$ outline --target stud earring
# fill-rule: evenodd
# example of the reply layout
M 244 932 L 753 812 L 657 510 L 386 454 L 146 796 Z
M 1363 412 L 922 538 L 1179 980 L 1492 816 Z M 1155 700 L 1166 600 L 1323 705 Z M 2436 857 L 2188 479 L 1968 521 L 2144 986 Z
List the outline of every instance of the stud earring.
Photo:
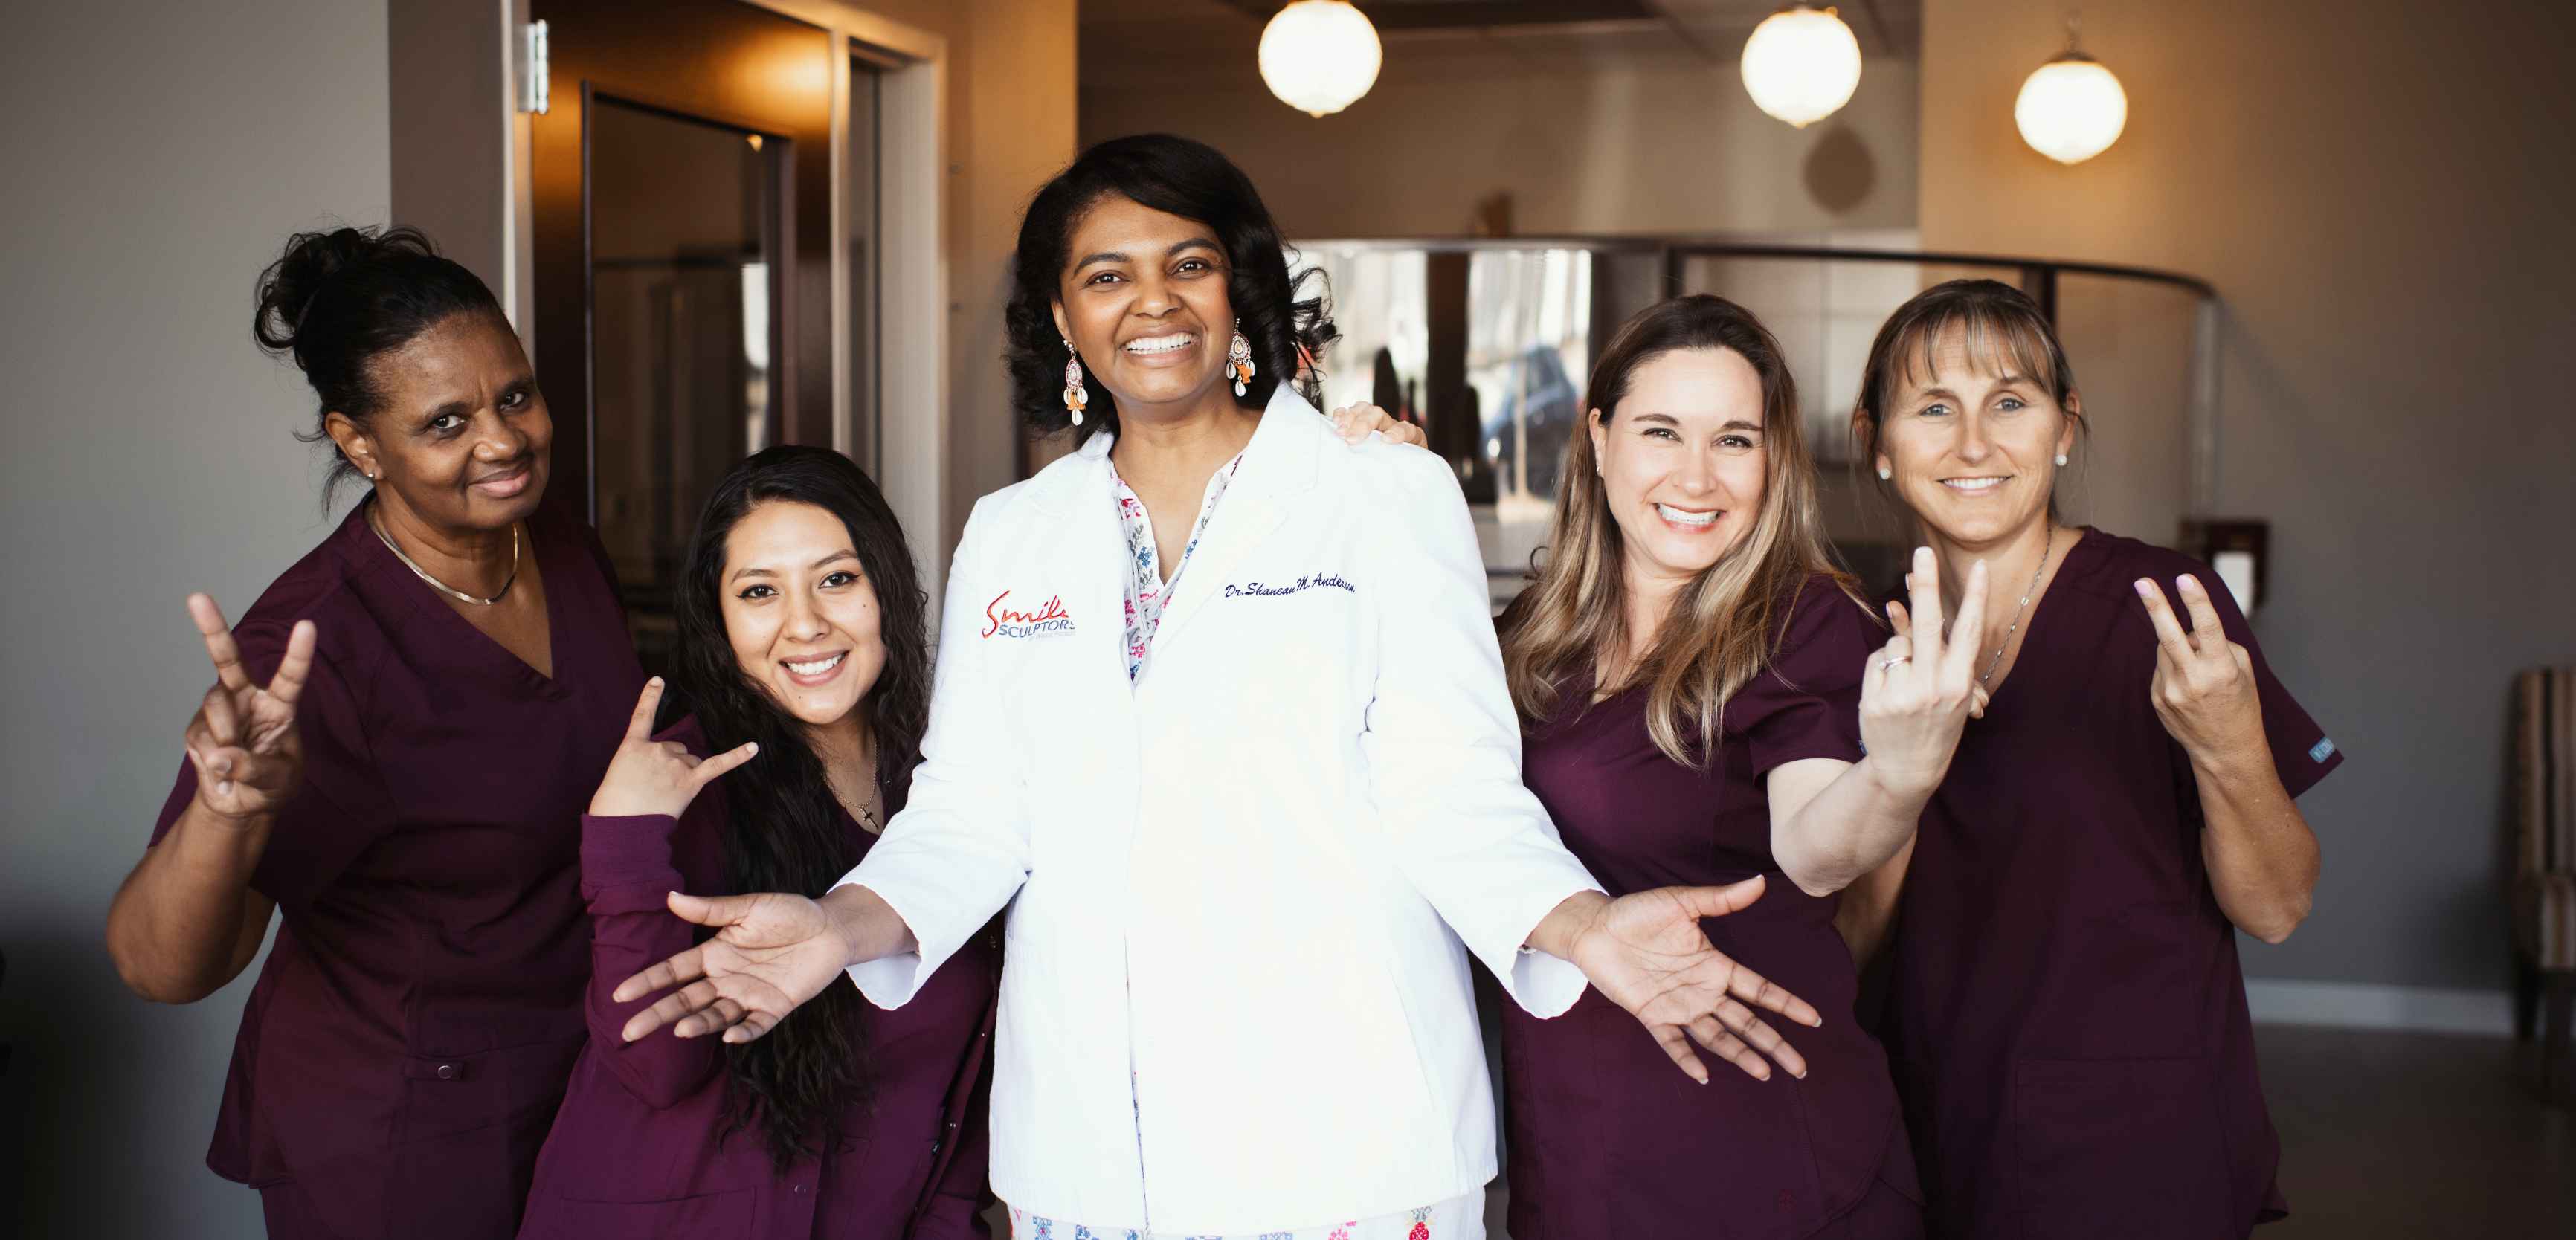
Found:
M 2055 455 L 2055 463 L 2058 467 L 2062 468 L 2068 465 L 2069 461 L 2068 455 L 2062 452 Z
M 1083 381 L 1083 373 L 1079 359 L 1068 337 L 1063 341 L 1068 357 L 1064 374 L 1065 384 L 1063 399 L 1072 425 L 1079 427 L 1083 422 L 1084 411 L 1087 406 L 1088 396 Z
M 1880 466 L 1877 470 L 1877 476 L 1883 481 L 1892 480 L 1892 469 L 1886 466 Z
M 1248 382 L 1255 376 L 1256 368 L 1252 360 L 1250 344 L 1240 329 L 1239 318 L 1230 343 L 1228 353 L 1228 368 L 1233 374 L 1233 392 L 1239 398 L 1246 395 Z

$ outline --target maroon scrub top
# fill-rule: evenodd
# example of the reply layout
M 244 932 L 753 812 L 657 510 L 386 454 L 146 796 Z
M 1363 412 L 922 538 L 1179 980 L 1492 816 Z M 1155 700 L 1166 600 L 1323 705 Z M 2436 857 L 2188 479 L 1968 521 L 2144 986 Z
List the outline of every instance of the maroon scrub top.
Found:
M 666 1028 L 630 1044 L 621 1037 L 625 1022 L 661 995 L 618 1004 L 609 997 L 621 980 L 703 939 L 700 930 L 667 911 L 666 893 L 730 894 L 722 840 L 734 828 L 724 789 L 764 775 L 758 758 L 699 795 L 681 816 L 584 817 L 581 888 L 590 912 L 592 973 L 584 1006 L 590 1034 L 539 1162 L 520 1240 L 684 1240 L 719 1236 L 735 1240 L 956 1240 L 988 1234 L 978 1214 L 986 1196 L 986 1148 L 981 1097 L 999 978 L 998 953 L 990 935 L 977 935 L 927 982 L 913 1001 L 891 1012 L 862 1004 L 861 1036 L 848 1051 L 864 1065 L 866 1087 L 839 1119 L 840 1135 L 819 1156 L 777 1167 L 757 1130 L 729 1130 L 727 1048 L 716 1036 L 680 1040 Z M 711 751 L 694 717 L 661 734 L 703 758 Z M 836 808 L 836 821 L 864 853 L 877 839 Z M 885 789 L 889 814 L 902 807 L 909 776 Z
M 303 790 L 279 813 L 250 885 L 276 902 L 282 921 L 245 1009 L 207 1164 L 220 1175 L 264 1190 L 274 1236 L 507 1237 L 514 1230 L 536 1156 L 586 1030 L 580 1012 L 589 937 L 578 888 L 579 818 L 618 743 L 642 682 L 605 554 L 588 527 L 546 508 L 528 520 L 527 551 L 543 571 L 555 675 L 544 677 L 471 625 L 396 558 L 366 522 L 363 503 L 329 537 L 273 583 L 234 628 L 249 674 L 264 682 L 274 671 L 295 620 L 317 623 L 317 655 L 298 712 L 306 766 Z M 194 797 L 195 774 L 185 761 L 152 836 L 157 843 Z
M 1529 1240 L 1632 1240 L 1637 1237 L 1919 1236 L 1918 1193 L 1884 1052 L 1853 1015 L 1857 970 L 1832 921 L 1840 896 L 1809 897 L 1782 873 L 1770 850 L 1771 817 L 1763 778 L 1778 765 L 1803 759 L 1861 760 L 1857 715 L 1861 672 L 1884 634 L 1828 577 L 1809 578 L 1777 623 L 1772 663 L 1725 703 L 1716 759 L 1703 771 L 1670 760 L 1648 736 L 1642 685 L 1589 706 L 1590 676 L 1568 686 L 1558 718 L 1527 729 L 1523 779 L 1548 809 L 1566 844 L 1613 896 L 1670 885 L 1717 885 L 1765 875 L 1765 894 L 1748 910 L 1702 922 L 1716 948 L 1813 1004 L 1825 1020 L 1816 1030 L 1772 1020 L 1809 1063 L 1809 1076 L 1757 1080 L 1703 1052 L 1711 1084 L 1692 1083 L 1632 1015 L 1589 989 L 1565 1015 L 1544 1021 L 1502 1004 L 1511 1235 Z
M 2132 582 L 2154 578 L 2188 627 L 2175 578 L 2189 572 L 2207 588 L 2227 637 L 2249 650 L 2272 760 L 2293 797 L 2341 763 L 2341 755 L 2273 675 L 2235 603 L 2206 566 L 2173 552 L 2086 528 L 2024 625 L 2023 650 L 1980 721 L 1970 722 L 1945 781 L 1924 812 L 1893 935 L 1887 1033 L 1937 1236 L 2236 1238 L 2287 1210 L 2275 1182 L 2279 1146 L 2261 1095 L 2234 930 L 2216 902 L 2201 855 L 2202 815 L 2188 758 L 2164 730 L 2149 700 L 2159 642 Z

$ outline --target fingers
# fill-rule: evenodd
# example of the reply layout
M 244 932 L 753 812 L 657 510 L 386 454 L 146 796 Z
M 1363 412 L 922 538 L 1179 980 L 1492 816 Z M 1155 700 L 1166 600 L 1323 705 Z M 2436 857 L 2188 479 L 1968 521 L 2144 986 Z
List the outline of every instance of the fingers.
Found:
M 203 701 L 200 714 L 205 724 L 205 736 L 214 744 L 224 746 L 238 745 L 240 741 L 240 720 L 230 693 L 222 686 L 209 691 Z
M 1965 583 L 1961 607 L 1953 623 L 1940 672 L 1944 683 L 1954 686 L 1964 685 L 1975 679 L 1977 661 L 1982 651 L 1984 617 L 1989 576 L 1986 563 L 1981 559 L 1972 565 Z
M 620 1032 L 624 1041 L 633 1042 L 666 1025 L 671 1025 L 676 1036 L 691 1036 L 686 1027 L 704 1009 L 715 1002 L 718 996 L 712 980 L 700 979 L 665 996 L 630 1018 Z M 629 979 L 612 997 L 621 1000 L 635 979 Z
M 778 1017 L 757 1010 L 747 1012 L 743 1020 L 725 1031 L 723 1041 L 730 1044 L 746 1043 L 755 1040 L 770 1031 L 778 1022 Z
M 2216 650 L 2214 637 L 2223 633 L 2219 616 L 2205 587 L 2193 575 L 2185 574 L 2177 579 L 2177 588 L 2192 622 L 2190 637 L 2196 650 L 2206 653 Z
M 1769 1025 L 1739 1003 L 1728 1002 L 1720 1005 L 1714 1015 L 1719 1023 L 1763 1055 L 1767 1056 L 1796 1077 L 1803 1079 L 1809 1069 L 1802 1055 Z
M 625 735 L 629 741 L 642 742 L 649 740 L 652 734 L 652 726 L 665 685 L 661 677 L 656 676 L 648 679 L 640 694 Z
M 705 976 L 701 948 L 691 947 L 622 981 L 612 993 L 611 1000 L 623 1003 Z M 641 1036 L 641 1032 L 629 1032 L 628 1040 Z M 673 900 L 683 899 L 674 893 Z
M 2195 652 L 2188 638 L 2183 632 L 2162 590 L 2152 579 L 2139 578 L 2134 585 L 2148 613 L 2160 645 L 2166 654 L 2178 663 L 2188 663 Z
M 1757 876 L 1721 887 L 1690 887 L 1673 889 L 1676 898 L 1694 918 L 1703 918 L 1722 916 L 1743 910 L 1759 899 L 1765 888 L 1764 876 Z
M 286 651 L 268 687 L 268 693 L 292 711 L 305 687 L 318 640 L 318 630 L 311 620 L 300 620 L 292 629 Z
M 732 925 L 750 915 L 756 896 L 702 897 L 672 891 L 665 901 L 672 912 L 683 919 L 707 926 L 720 927 Z
M 1691 1049 L 1689 1040 L 1679 1027 L 1668 1025 L 1657 1025 L 1649 1027 L 1658 1043 L 1681 1070 L 1693 1080 L 1704 1085 L 1710 1081 L 1706 1069 Z
M 239 690 L 251 687 L 250 681 L 241 664 L 238 647 L 221 612 L 210 596 L 203 593 L 191 593 L 187 599 L 187 608 L 204 641 L 221 683 L 228 689 Z
M 1911 660 L 1911 640 L 1906 636 L 1900 635 L 1892 638 L 1869 657 L 1870 663 L 1864 682 L 1864 692 L 1883 687 L 1896 671 Z
M 1821 1016 L 1810 1004 L 1745 967 L 1729 960 L 1733 967 L 1727 981 L 1726 991 L 1737 998 L 1810 1027 L 1821 1027 Z
M 1887 605 L 1887 614 L 1894 632 L 1898 636 L 1910 639 L 1912 631 L 1911 614 L 1902 602 L 1891 600 Z
M 1906 580 L 1914 626 L 1914 654 L 1918 665 L 1938 665 L 1943 647 L 1944 623 L 1937 564 L 1931 549 L 1927 546 L 1917 548 Z
M 732 750 L 697 763 L 693 772 L 695 786 L 702 788 L 708 783 L 750 761 L 758 752 L 757 742 L 747 742 Z
M 1771 1073 L 1770 1064 L 1712 1017 L 1704 1016 L 1693 1021 L 1688 1027 L 1692 1039 L 1716 1055 L 1734 1064 L 1741 1070 L 1759 1080 L 1769 1080 Z
M 1363 402 L 1335 409 L 1331 415 L 1337 430 L 1347 442 L 1356 444 L 1363 441 L 1372 433 L 1395 424 L 1382 408 L 1372 403 Z
M 1970 718 L 1981 719 L 1991 699 L 1991 695 L 1985 686 L 1979 685 L 1973 689 L 1970 712 Z

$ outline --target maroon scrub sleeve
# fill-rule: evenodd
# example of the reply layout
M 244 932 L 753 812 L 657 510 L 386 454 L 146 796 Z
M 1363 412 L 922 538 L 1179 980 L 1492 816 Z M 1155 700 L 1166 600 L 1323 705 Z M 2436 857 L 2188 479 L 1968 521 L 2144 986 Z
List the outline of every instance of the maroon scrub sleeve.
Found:
M 695 1096 L 723 1067 L 723 1043 L 718 1037 L 678 1038 L 668 1025 L 632 1043 L 622 1037 L 627 1021 L 669 993 L 659 990 L 622 1003 L 611 998 L 621 981 L 696 944 L 696 927 L 668 910 L 667 894 L 687 889 L 672 859 L 672 838 L 681 821 L 668 815 L 586 816 L 582 817 L 582 892 L 592 924 L 592 973 L 586 989 L 585 1014 L 592 1044 L 612 1076 L 635 1098 L 657 1111 L 671 1108 Z M 685 812 L 695 830 L 721 831 L 712 790 L 701 794 Z
M 265 849 L 252 876 L 251 888 L 281 904 L 304 905 L 330 885 L 397 821 L 368 749 L 361 701 L 366 669 L 344 668 L 342 658 L 318 648 L 305 689 L 298 702 L 296 723 L 304 754 L 303 782 L 296 796 L 275 815 Z M 233 633 L 247 674 L 255 684 L 267 685 L 282 660 L 291 627 L 247 622 Z M 151 842 L 157 846 L 194 799 L 198 782 L 193 764 L 182 754 L 177 775 L 152 832 Z
M 1771 666 L 1755 676 L 1730 699 L 1724 713 L 1728 731 L 1740 734 L 1755 774 L 1764 775 L 1791 760 L 1828 759 L 1857 763 L 1863 755 L 1857 718 L 1862 676 L 1880 637 L 1862 606 L 1820 579 L 1798 593 Z

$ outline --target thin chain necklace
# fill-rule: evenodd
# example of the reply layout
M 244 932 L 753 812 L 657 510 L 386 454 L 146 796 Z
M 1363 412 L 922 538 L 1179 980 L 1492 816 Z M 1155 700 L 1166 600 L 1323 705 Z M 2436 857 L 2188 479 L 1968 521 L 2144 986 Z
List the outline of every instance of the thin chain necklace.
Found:
M 379 523 L 379 515 L 371 506 L 368 513 L 368 524 L 388 549 L 421 580 L 447 596 L 469 604 L 491 606 L 501 601 L 511 589 L 520 566 L 521 540 L 519 527 L 515 522 L 512 527 L 513 559 L 510 572 L 499 592 L 489 598 L 478 597 L 453 588 L 427 572 L 402 551 Z
M 1980 684 L 1986 684 L 1999 667 L 2013 635 L 2030 603 L 2053 550 L 2055 530 L 2051 528 L 2042 556 L 2029 585 L 2020 599 L 2015 614 L 2004 635 L 1993 658 L 1979 679 Z

